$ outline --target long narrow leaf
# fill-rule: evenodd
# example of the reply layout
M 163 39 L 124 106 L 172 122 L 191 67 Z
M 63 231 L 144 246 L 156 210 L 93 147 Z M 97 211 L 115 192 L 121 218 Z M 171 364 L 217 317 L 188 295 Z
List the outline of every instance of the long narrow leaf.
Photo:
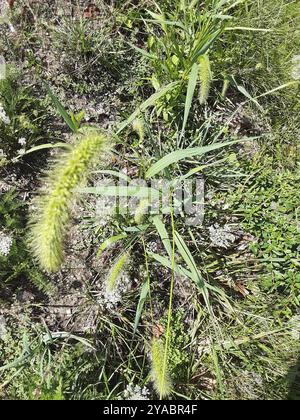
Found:
M 162 256 L 156 253 L 151 253 L 153 252 L 147 251 L 148 255 L 163 266 L 169 269 L 172 269 L 172 263 L 170 259 Z M 195 276 L 187 269 L 183 267 L 178 264 L 176 264 L 174 268 L 175 273 L 182 276 L 186 277 L 190 279 L 199 287 L 199 283 L 195 281 Z M 206 284 L 207 289 L 219 294 L 220 296 L 224 297 L 224 292 L 220 289 L 209 284 Z
M 151 188 L 140 186 L 100 186 L 96 187 L 92 187 L 80 188 L 79 187 L 78 192 L 88 194 L 101 195 L 109 197 L 125 197 L 148 198 L 159 198 L 160 194 L 158 190 Z
M 254 103 L 261 109 L 262 109 L 262 107 L 256 99 L 250 95 L 250 93 L 242 86 L 236 83 L 234 79 L 233 79 L 235 83 L 237 89 L 247 98 Z
M 117 242 L 127 237 L 127 234 L 119 234 L 121 235 L 116 235 L 109 238 L 102 243 L 99 248 L 97 253 L 97 257 L 100 257 L 103 252 Z
M 197 83 L 199 72 L 199 66 L 196 62 L 192 67 L 189 77 L 189 79 L 186 98 L 185 107 L 184 117 L 182 129 L 181 134 L 181 139 L 184 135 L 186 126 L 190 112 L 191 107 Z
M 263 32 L 266 33 L 275 31 L 272 29 L 257 28 L 251 27 L 228 27 L 224 29 L 227 31 L 235 31 L 239 30 L 244 31 Z
M 142 55 L 146 57 L 147 58 L 154 59 L 158 59 L 157 56 L 153 55 L 149 53 L 145 50 L 143 49 L 138 47 L 131 43 L 128 43 L 130 46 Z
M 47 83 L 44 82 L 46 87 L 47 92 L 51 99 L 55 107 L 60 115 L 64 120 L 65 122 L 73 132 L 77 132 L 78 130 L 78 126 L 73 122 L 71 117 L 67 112 L 66 110 L 57 97 L 52 91 L 50 87 Z
M 293 85 L 298 85 L 300 84 L 299 80 L 295 81 L 292 81 L 277 87 L 266 92 L 254 98 L 255 99 L 261 98 L 267 96 L 280 90 L 284 89 Z
M 155 216 L 154 218 L 153 216 L 153 222 L 157 230 L 165 248 L 169 256 L 171 257 L 172 253 L 172 248 L 168 233 L 164 224 L 159 216 Z
M 146 301 L 149 291 L 149 285 L 147 279 L 142 286 L 139 300 L 136 312 L 134 324 L 134 333 L 136 332 L 141 316 L 143 311 L 144 305 Z
M 31 148 L 17 158 L 16 160 L 26 155 L 42 150 L 47 149 L 60 148 L 64 148 L 69 150 L 73 147 L 69 144 L 61 142 L 62 143 L 56 143 L 52 144 L 50 143 L 44 144 L 37 146 L 35 146 Z
M 207 307 L 209 311 L 210 309 L 209 296 L 207 288 L 205 283 L 199 271 L 192 255 L 188 248 L 183 239 L 178 232 L 175 232 L 175 242 L 180 254 L 187 265 L 193 277 L 194 282 L 196 283 L 201 291 Z
M 148 179 L 153 177 L 162 171 L 169 166 L 173 164 L 177 163 L 182 160 L 196 156 L 201 156 L 212 151 L 228 146 L 238 143 L 243 140 L 238 140 L 234 141 L 220 143 L 216 143 L 211 145 L 200 147 L 181 149 L 175 151 L 168 154 L 162 158 L 157 162 L 150 167 L 146 173 L 146 178 Z

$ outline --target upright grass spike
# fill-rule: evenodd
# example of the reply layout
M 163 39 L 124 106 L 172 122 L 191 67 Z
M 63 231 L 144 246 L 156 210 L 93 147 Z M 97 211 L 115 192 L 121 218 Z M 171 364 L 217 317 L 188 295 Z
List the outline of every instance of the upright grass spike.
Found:
M 226 77 L 225 76 L 223 83 L 223 85 L 221 95 L 222 100 L 224 100 L 226 96 L 228 89 L 230 85 L 230 82 L 228 78 Z
M 95 164 L 102 160 L 109 150 L 111 145 L 111 141 L 109 137 L 95 128 L 82 128 L 75 137 L 76 144 L 71 150 L 59 157 L 58 161 L 54 163 L 47 175 L 43 186 L 34 204 L 36 208 L 31 216 L 30 239 L 30 245 L 34 255 L 43 269 L 50 273 L 58 271 L 63 261 L 63 243 L 68 224 L 70 217 L 70 211 L 76 199 L 76 189 L 81 186 L 87 181 L 90 171 Z
M 108 291 L 112 291 L 115 287 L 119 276 L 123 268 L 129 257 L 129 253 L 125 252 L 117 259 L 110 271 L 107 280 L 107 289 Z
M 212 81 L 212 73 L 210 64 L 210 60 L 208 54 L 206 54 L 199 57 L 199 69 L 200 89 L 200 93 L 199 100 L 201 105 L 205 104 L 207 101 L 209 95 L 211 83 Z
M 134 217 L 135 223 L 138 224 L 142 223 L 143 220 L 148 211 L 149 205 L 149 200 L 147 197 L 146 199 L 142 199 L 139 203 L 136 209 Z
M 171 392 L 172 387 L 172 383 L 170 377 L 167 367 L 164 366 L 164 357 L 165 349 L 162 341 L 153 337 L 151 345 L 151 356 L 152 368 L 151 373 L 154 386 L 160 398 L 164 398 L 168 396 Z

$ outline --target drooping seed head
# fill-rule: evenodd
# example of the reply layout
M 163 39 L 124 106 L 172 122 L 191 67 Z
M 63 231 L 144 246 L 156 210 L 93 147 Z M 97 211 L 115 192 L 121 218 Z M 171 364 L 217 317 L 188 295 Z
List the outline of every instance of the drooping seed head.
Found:
M 43 269 L 49 272 L 55 272 L 59 270 L 63 260 L 63 244 L 65 235 L 70 217 L 70 212 L 72 207 L 76 201 L 77 197 L 76 189 L 81 186 L 87 181 L 90 171 L 95 164 L 104 159 L 110 149 L 111 141 L 107 136 L 95 128 L 83 128 L 75 138 L 76 143 L 72 149 L 64 154 L 53 164 L 44 181 L 44 184 L 39 193 L 34 203 L 35 210 L 31 217 L 30 236 L 30 245 L 34 255 Z
M 115 262 L 112 267 L 108 275 L 106 286 L 108 291 L 112 291 L 115 287 L 118 279 L 122 270 L 123 270 L 124 266 L 128 260 L 129 256 L 129 252 L 126 252 L 120 256 Z

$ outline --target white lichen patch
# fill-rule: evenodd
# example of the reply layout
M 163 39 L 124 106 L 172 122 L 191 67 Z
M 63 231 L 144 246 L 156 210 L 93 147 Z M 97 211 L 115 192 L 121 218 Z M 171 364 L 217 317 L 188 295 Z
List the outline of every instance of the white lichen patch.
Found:
M 0 124 L 1 122 L 5 124 L 5 125 L 9 125 L 10 123 L 10 119 L 8 115 L 7 115 L 5 110 L 2 104 L 0 102 Z
M 4 232 L 0 232 L 0 255 L 5 257 L 9 255 L 13 241 L 12 237 Z
M 208 228 L 210 237 L 211 246 L 219 248 L 229 249 L 234 243 L 236 239 L 236 237 L 232 232 L 232 228 L 228 225 L 220 226 L 216 224 L 217 225 L 213 225 Z
M 149 396 L 150 394 L 149 390 L 145 387 L 142 387 L 138 385 L 129 384 L 124 392 L 123 397 L 124 400 L 149 400 Z
M 116 309 L 122 300 L 124 294 L 130 290 L 131 281 L 127 273 L 123 271 L 119 276 L 113 289 L 108 289 L 110 288 L 105 287 L 99 298 L 99 304 L 104 308 L 108 310 Z
M 24 137 L 18 139 L 18 143 L 22 146 L 25 146 L 27 141 L 26 142 L 26 138 L 22 138 Z

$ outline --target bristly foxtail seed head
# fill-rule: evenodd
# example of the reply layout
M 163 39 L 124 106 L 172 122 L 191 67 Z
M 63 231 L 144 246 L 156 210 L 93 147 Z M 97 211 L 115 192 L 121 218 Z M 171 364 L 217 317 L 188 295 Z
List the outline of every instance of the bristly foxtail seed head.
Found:
M 35 209 L 31 217 L 30 242 L 31 249 L 37 260 L 43 269 L 50 273 L 58 271 L 63 261 L 63 242 L 70 216 L 70 211 L 76 199 L 76 189 L 87 181 L 90 171 L 95 164 L 108 153 L 111 146 L 111 139 L 95 128 L 84 128 L 74 137 L 75 143 L 74 148 L 66 153 L 57 160 L 47 174 L 44 183 L 34 204 Z
M 151 345 L 151 356 L 152 368 L 151 372 L 152 378 L 156 391 L 160 398 L 164 398 L 170 395 L 172 388 L 172 384 L 168 370 L 168 366 L 164 366 L 164 360 L 165 348 L 161 340 L 153 337 Z
M 138 224 L 142 223 L 143 220 L 148 211 L 149 207 L 149 201 L 146 197 L 146 199 L 142 199 L 139 203 L 135 212 L 134 219 L 136 224 Z
M 129 252 L 125 252 L 118 258 L 109 272 L 106 284 L 107 288 L 107 291 L 110 292 L 115 289 L 117 282 L 118 279 L 123 269 L 129 258 Z
M 211 69 L 210 60 L 208 54 L 199 57 L 199 69 L 200 75 L 199 73 L 200 85 L 200 95 L 199 100 L 201 105 L 205 104 L 207 102 L 209 95 L 212 79 L 212 73 Z

